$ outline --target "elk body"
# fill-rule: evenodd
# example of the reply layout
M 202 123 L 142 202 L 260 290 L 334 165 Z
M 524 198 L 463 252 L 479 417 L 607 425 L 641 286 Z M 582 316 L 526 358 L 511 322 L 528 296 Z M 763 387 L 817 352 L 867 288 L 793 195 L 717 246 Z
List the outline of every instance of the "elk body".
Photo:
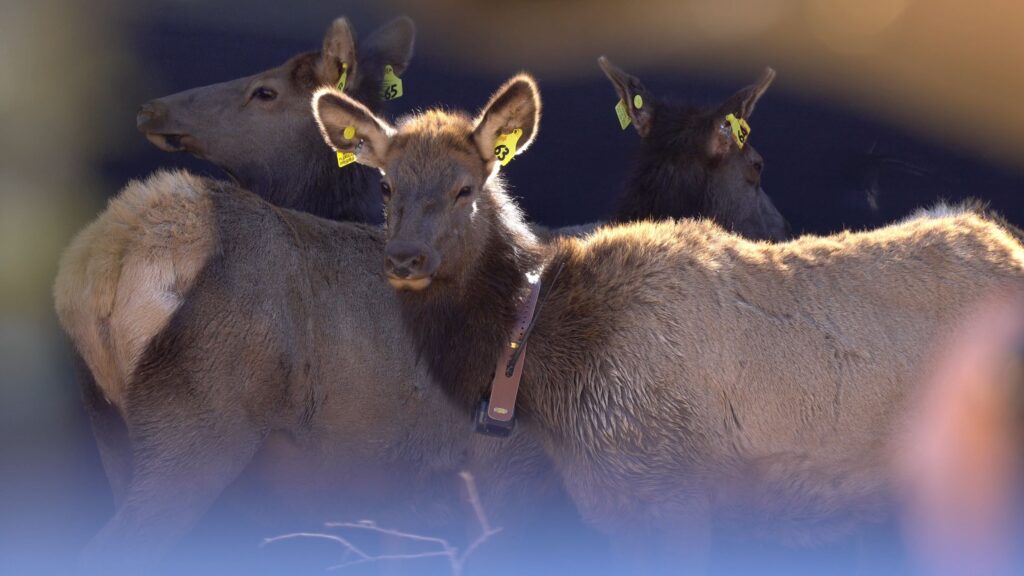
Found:
M 598 62 L 613 85 L 642 141 L 640 152 L 616 213 L 616 221 L 623 222 L 646 219 L 683 218 L 708 218 L 728 230 L 754 240 L 782 241 L 790 236 L 789 225 L 760 186 L 764 160 L 744 136 L 734 137 L 728 117 L 745 122 L 751 117 L 758 101 L 774 79 L 775 72 L 769 68 L 758 82 L 739 91 L 717 107 L 693 107 L 657 98 L 637 79 L 603 57 Z
M 1023 287 L 1024 249 L 1000 227 L 972 213 L 919 219 L 870 232 L 801 238 L 785 244 L 752 243 L 707 221 L 643 223 L 602 228 L 587 237 L 537 244 L 502 185 L 493 152 L 497 138 L 521 129 L 520 150 L 535 136 L 541 105 L 533 80 L 520 75 L 501 87 L 478 118 L 433 110 L 391 126 L 359 104 L 328 88 L 318 92 L 313 104 L 326 139 L 334 149 L 355 151 L 360 162 L 382 170 L 386 199 L 387 279 L 398 292 L 405 324 L 437 381 L 465 407 L 475 408 L 486 393 L 498 356 L 509 344 L 519 302 L 527 295 L 527 274 L 540 273 L 542 305 L 528 341 L 518 405 L 525 424 L 545 445 L 583 516 L 612 537 L 648 569 L 701 565 L 707 553 L 713 523 L 731 523 L 793 542 L 809 542 L 849 533 L 882 515 L 890 492 L 889 442 L 934 341 L 984 293 Z
M 325 151 L 308 104 L 315 90 L 325 84 L 336 86 L 344 74 L 344 91 L 376 111 L 382 106 L 381 85 L 385 66 L 390 65 L 398 76 L 405 72 L 413 55 L 416 28 L 410 19 L 402 17 L 384 25 L 358 44 L 352 26 L 341 17 L 327 29 L 321 51 L 298 54 L 281 66 L 247 77 L 189 90 L 147 102 L 137 113 L 137 127 L 152 143 L 166 152 L 186 151 L 223 169 L 238 185 L 281 207 L 299 210 L 330 219 L 348 221 L 379 221 L 381 209 L 374 173 L 355 164 L 339 170 L 336 158 Z

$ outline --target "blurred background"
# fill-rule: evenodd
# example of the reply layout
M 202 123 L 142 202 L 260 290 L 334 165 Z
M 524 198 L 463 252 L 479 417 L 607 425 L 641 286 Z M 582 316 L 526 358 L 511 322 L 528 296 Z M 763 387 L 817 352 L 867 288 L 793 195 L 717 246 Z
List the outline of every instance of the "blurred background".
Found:
M 715 104 L 754 79 L 769 64 L 779 75 L 752 118 L 752 142 L 767 161 L 763 187 L 797 231 L 818 233 L 876 226 L 940 199 L 982 198 L 1018 225 L 1024 224 L 1024 51 L 1024 2 L 1009 0 L 801 0 L 531 0 L 519 2 L 468 0 L 285 3 L 266 0 L 156 0 L 140 1 L 0 0 L 0 526 L 0 562 L 46 550 L 46 542 L 84 543 L 110 514 L 110 499 L 71 372 L 69 351 L 53 312 L 51 291 L 59 252 L 123 185 L 160 167 L 180 166 L 215 175 L 215 170 L 186 156 L 160 153 L 135 131 L 135 112 L 143 101 L 185 89 L 247 75 L 278 65 L 297 52 L 316 49 L 330 20 L 344 14 L 364 33 L 400 13 L 410 14 L 419 26 L 416 57 L 404 77 L 405 96 L 387 110 L 392 116 L 435 105 L 475 110 L 504 79 L 521 69 L 534 73 L 540 82 L 546 110 L 537 144 L 506 171 L 530 218 L 551 226 L 599 220 L 610 212 L 638 147 L 638 135 L 619 129 L 613 110 L 617 98 L 594 60 L 604 53 L 642 80 L 656 94 L 703 104 Z M 41 553 L 38 574 L 56 573 L 68 558 Z

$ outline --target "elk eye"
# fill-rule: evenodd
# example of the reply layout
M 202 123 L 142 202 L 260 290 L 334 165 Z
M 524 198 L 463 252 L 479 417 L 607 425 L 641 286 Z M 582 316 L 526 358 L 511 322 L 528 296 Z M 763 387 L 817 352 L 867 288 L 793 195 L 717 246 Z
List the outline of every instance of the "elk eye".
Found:
M 756 172 L 760 174 L 763 170 L 763 161 L 761 160 L 755 160 L 752 164 L 753 167 Z
M 470 196 L 472 192 L 472 188 L 469 186 L 463 186 L 459 191 L 456 196 L 456 200 L 458 200 Z
M 258 87 L 253 91 L 252 97 L 262 101 L 266 101 L 267 102 L 275 100 L 277 97 L 277 92 L 271 88 L 265 87 Z
M 385 182 L 381 182 L 380 187 L 381 185 L 381 192 L 383 197 L 385 201 L 389 200 L 391 195 L 391 188 L 389 184 Z

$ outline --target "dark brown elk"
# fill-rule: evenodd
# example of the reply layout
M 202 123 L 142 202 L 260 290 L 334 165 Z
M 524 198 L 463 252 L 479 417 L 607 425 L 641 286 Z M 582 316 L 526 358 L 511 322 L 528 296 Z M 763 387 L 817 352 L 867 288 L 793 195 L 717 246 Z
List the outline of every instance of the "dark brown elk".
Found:
M 966 315 L 981 295 L 1023 286 L 1024 248 L 1002 228 L 971 212 L 915 220 L 868 232 L 802 238 L 782 244 L 750 242 L 708 221 L 646 222 L 602 228 L 588 236 L 538 244 L 502 184 L 494 151 L 497 139 L 519 133 L 518 150 L 527 148 L 537 131 L 541 103 L 533 80 L 521 75 L 502 86 L 477 118 L 434 109 L 392 126 L 343 94 L 324 88 L 313 102 L 325 138 L 334 149 L 354 152 L 361 163 L 381 169 L 386 200 L 386 273 L 400 300 L 404 322 L 437 382 L 469 412 L 487 395 L 498 360 L 507 350 L 527 347 L 518 404 L 525 425 L 546 446 L 581 514 L 628 551 L 636 574 L 705 564 L 714 526 L 731 526 L 791 542 L 810 543 L 853 533 L 883 516 L 891 491 L 894 436 L 936 337 Z M 514 340 L 513 328 L 521 302 L 530 291 L 531 275 L 541 280 L 540 306 L 526 342 Z
M 645 219 L 678 218 L 709 218 L 726 229 L 751 239 L 780 241 L 790 237 L 789 225 L 760 186 L 764 160 L 747 139 L 750 134 L 749 124 L 742 128 L 747 133 L 734 135 L 731 120 L 736 123 L 749 121 L 758 101 L 774 79 L 775 71 L 769 68 L 758 82 L 741 90 L 716 107 L 695 107 L 656 97 L 637 79 L 603 57 L 598 61 L 619 96 L 631 123 L 641 137 L 641 148 L 630 179 L 617 209 L 616 220 L 622 222 Z
M 326 32 L 321 50 L 297 55 L 280 66 L 250 76 L 208 86 L 196 88 L 147 102 L 137 113 L 138 130 L 163 151 L 186 151 L 221 168 L 238 184 L 278 206 L 295 209 L 330 219 L 350 221 L 379 221 L 381 208 L 374 174 L 355 164 L 339 170 L 336 158 L 325 152 L 308 104 L 314 91 L 322 85 L 336 85 L 345 74 L 344 91 L 376 111 L 382 106 L 382 82 L 385 66 L 391 65 L 398 76 L 404 74 L 414 53 L 415 27 L 411 19 L 401 17 L 383 26 L 358 44 L 352 27 L 345 18 L 336 19 Z

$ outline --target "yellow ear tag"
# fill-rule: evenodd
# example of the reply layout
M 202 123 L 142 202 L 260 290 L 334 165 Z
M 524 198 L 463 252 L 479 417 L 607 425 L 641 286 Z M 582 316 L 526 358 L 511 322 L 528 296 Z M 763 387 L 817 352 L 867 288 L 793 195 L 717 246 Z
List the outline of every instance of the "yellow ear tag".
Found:
M 339 168 L 342 168 L 357 161 L 356 154 L 351 152 L 344 152 L 338 151 L 337 155 L 338 164 Z
M 347 81 L 347 77 L 348 63 L 342 63 L 342 72 L 340 77 L 335 87 L 340 91 L 344 91 Z
M 347 152 L 337 151 L 337 158 L 339 169 L 355 162 L 357 158 L 355 152 Z M 343 131 L 343 138 L 346 140 L 352 140 L 356 134 L 356 129 L 352 126 L 346 126 Z
M 743 118 L 738 118 L 733 114 L 726 115 L 726 120 L 730 125 L 733 138 L 740 150 L 743 149 L 749 137 L 751 130 L 749 125 Z
M 400 77 L 395 74 L 392 65 L 385 65 L 382 89 L 382 98 L 387 101 L 394 100 L 403 97 L 403 83 Z
M 495 142 L 495 154 L 502 166 L 507 166 L 515 156 L 518 142 L 523 133 L 522 129 L 517 128 L 508 134 L 503 134 L 498 137 Z
M 631 124 L 631 120 L 625 103 L 621 98 L 615 106 L 615 111 L 622 130 L 625 130 Z

